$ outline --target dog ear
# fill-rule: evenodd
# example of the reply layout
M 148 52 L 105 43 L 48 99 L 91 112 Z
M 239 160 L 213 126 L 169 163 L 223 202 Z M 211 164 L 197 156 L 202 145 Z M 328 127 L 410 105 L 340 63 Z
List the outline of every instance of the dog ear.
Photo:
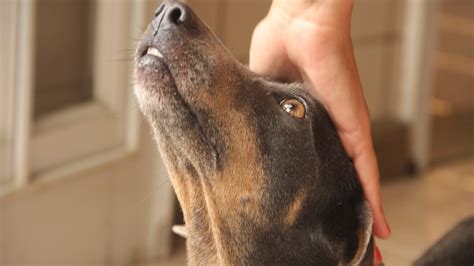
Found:
M 185 226 L 186 225 L 175 225 L 173 226 L 172 227 L 172 231 L 176 234 L 184 238 L 187 238 L 187 230 Z
M 358 217 L 360 226 L 357 232 L 358 237 L 359 241 L 358 248 L 354 256 L 348 265 L 352 266 L 361 265 L 372 265 L 373 261 L 373 245 L 372 228 L 373 220 L 370 208 L 369 209 L 368 203 L 364 200 L 363 205 L 362 203 L 358 212 Z
M 329 160 L 334 163 L 328 166 L 333 175 L 337 175 L 340 177 L 336 184 L 332 184 L 335 190 L 348 196 L 353 195 L 349 200 L 357 202 L 355 206 L 347 203 L 352 221 L 357 223 L 357 231 L 349 234 L 355 234 L 356 238 L 351 239 L 357 247 L 352 257 L 346 265 L 373 265 L 373 251 L 372 224 L 373 223 L 372 214 L 367 201 L 363 199 L 363 194 L 361 186 L 357 179 L 357 174 L 345 151 L 338 135 L 337 130 L 327 111 L 321 103 L 316 101 L 316 111 L 317 115 L 314 116 L 312 132 L 314 141 L 315 149 L 333 157 Z M 338 219 L 345 214 L 339 213 L 340 217 L 332 219 Z M 342 177 L 344 181 L 340 181 Z

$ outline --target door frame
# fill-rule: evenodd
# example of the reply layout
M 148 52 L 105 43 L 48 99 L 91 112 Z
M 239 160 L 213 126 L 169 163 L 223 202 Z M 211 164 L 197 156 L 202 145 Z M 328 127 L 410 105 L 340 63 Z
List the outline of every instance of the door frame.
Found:
M 431 132 L 431 115 L 430 111 L 435 71 L 434 67 L 437 44 L 438 20 L 439 9 L 441 0 L 423 1 L 405 0 L 401 50 L 400 79 L 400 91 L 397 112 L 397 116 L 405 123 L 409 124 L 411 144 L 410 145 L 412 160 L 417 171 L 423 171 L 429 166 L 430 158 Z

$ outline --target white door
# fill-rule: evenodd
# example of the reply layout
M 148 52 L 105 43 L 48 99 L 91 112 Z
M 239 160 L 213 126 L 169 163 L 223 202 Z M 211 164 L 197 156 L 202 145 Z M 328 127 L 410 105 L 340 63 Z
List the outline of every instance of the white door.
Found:
M 133 49 L 144 27 L 146 10 L 152 13 L 144 1 L 70 0 L 19 0 L 0 2 L 0 265 L 116 265 L 151 259 L 169 252 L 170 229 L 173 215 L 174 197 L 164 169 L 148 129 L 141 120 L 132 92 L 132 67 Z

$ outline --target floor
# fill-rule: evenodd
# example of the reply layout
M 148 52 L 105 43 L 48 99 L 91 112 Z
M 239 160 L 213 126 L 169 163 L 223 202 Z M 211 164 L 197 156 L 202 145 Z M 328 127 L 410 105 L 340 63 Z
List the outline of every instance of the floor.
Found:
M 409 177 L 384 184 L 382 190 L 385 210 L 392 229 L 392 236 L 389 240 L 377 242 L 383 255 L 385 265 L 393 265 L 400 266 L 409 265 L 446 232 L 463 218 L 470 215 L 474 215 L 474 158 L 458 161 L 436 167 L 419 178 Z M 185 265 L 185 251 L 181 246 L 170 259 L 145 266 L 172 266 Z
M 455 162 L 443 166 L 437 167 L 430 171 L 420 178 L 404 179 L 387 184 L 382 189 L 385 211 L 392 228 L 392 236 L 390 240 L 378 242 L 386 265 L 408 265 L 423 253 L 426 249 L 463 218 L 474 214 L 474 158 Z

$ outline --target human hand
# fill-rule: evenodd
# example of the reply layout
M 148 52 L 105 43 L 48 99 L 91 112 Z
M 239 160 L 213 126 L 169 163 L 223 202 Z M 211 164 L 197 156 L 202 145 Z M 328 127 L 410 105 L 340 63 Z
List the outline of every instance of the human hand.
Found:
M 371 136 L 370 118 L 356 64 L 350 34 L 350 22 L 352 10 L 352 0 L 274 0 L 268 15 L 259 23 L 253 34 L 250 55 L 250 69 L 256 72 L 278 80 L 291 81 L 303 81 L 313 95 L 321 101 L 328 111 L 336 126 L 339 135 L 348 155 L 352 158 L 365 194 L 371 208 L 374 220 L 373 227 L 373 232 L 376 237 L 388 238 L 391 233 L 383 212 L 381 201 L 379 175 L 376 157 Z

